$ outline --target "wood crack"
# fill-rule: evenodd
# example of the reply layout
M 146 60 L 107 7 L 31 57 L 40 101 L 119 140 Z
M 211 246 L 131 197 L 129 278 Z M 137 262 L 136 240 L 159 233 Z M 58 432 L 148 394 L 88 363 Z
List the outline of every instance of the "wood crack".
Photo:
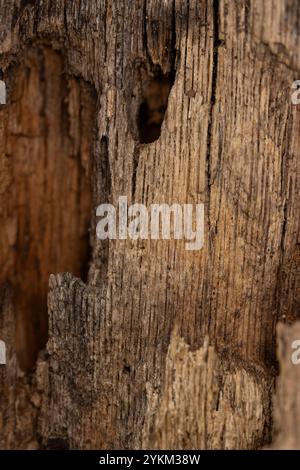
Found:
M 218 50 L 220 45 L 219 30 L 219 0 L 213 0 L 213 59 L 212 63 L 211 94 L 210 106 L 208 124 L 207 150 L 206 157 L 207 188 L 208 194 L 208 203 L 207 207 L 208 215 L 208 227 L 209 233 L 211 228 L 210 217 L 210 210 L 211 188 L 212 183 L 211 178 L 211 159 L 212 143 L 213 121 L 213 112 L 216 101 L 217 82 L 218 70 Z

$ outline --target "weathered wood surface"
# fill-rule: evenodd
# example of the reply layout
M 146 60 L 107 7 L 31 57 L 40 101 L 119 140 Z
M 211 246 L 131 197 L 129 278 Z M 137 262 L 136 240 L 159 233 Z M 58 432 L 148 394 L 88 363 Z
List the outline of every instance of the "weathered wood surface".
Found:
M 28 1 L 0 0 L 0 68 L 8 85 L 8 104 L 0 112 L 0 230 L 10 233 L 4 203 L 8 182 L 7 117 L 16 98 L 12 84 L 16 71 L 23 73 L 24 57 L 40 48 L 52 48 L 61 56 L 64 69 L 74 82 L 88 82 L 96 91 L 92 149 L 90 157 L 92 198 L 91 234 L 92 254 L 87 285 L 67 273 L 51 277 L 48 297 L 49 337 L 47 352 L 38 363 L 37 375 L 27 373 L 20 379 L 16 369 L 7 366 L 0 387 L 11 406 L 4 406 L 9 418 L 1 420 L 1 447 L 128 448 L 146 446 L 167 447 L 248 448 L 259 447 L 270 442 L 271 404 L 270 395 L 276 369 L 275 350 L 277 320 L 293 322 L 299 315 L 299 108 L 291 106 L 291 83 L 300 76 L 300 25 L 299 6 L 297 0 L 231 1 L 222 0 L 76 1 Z M 184 241 L 112 241 L 104 243 L 95 240 L 95 208 L 101 202 L 116 202 L 119 195 L 126 195 L 129 202 L 205 203 L 205 247 L 199 252 L 184 251 Z M 32 408 L 29 398 L 27 405 L 29 431 L 19 433 L 9 420 L 20 419 L 10 393 L 24 395 L 29 386 L 29 395 L 40 397 Z M 160 85 L 161 103 L 149 119 L 150 98 Z M 200 412 L 192 417 L 191 402 L 194 393 Z M 36 74 L 37 83 L 31 94 L 50 78 Z M 139 119 L 141 103 L 147 104 L 146 121 Z M 65 157 L 69 152 L 60 141 L 56 151 Z M 163 118 L 161 133 L 155 142 L 145 143 L 157 136 L 157 127 Z M 0 339 L 7 334 L 6 315 Z M 16 316 L 11 300 L 10 311 L 13 324 Z M 67 109 L 75 126 L 74 109 Z M 90 114 L 92 104 L 85 102 L 86 112 Z M 12 281 L 5 273 L 0 282 Z M 16 359 L 9 345 L 8 357 Z M 211 347 L 203 345 L 207 336 Z M 187 410 L 190 421 L 183 422 Z M 76 186 L 75 191 L 80 196 L 81 187 Z M 70 271 L 66 263 L 60 270 Z M 212 387 L 213 396 L 205 397 Z M 190 388 L 183 394 L 186 382 Z M 14 153 L 9 164 L 14 165 Z

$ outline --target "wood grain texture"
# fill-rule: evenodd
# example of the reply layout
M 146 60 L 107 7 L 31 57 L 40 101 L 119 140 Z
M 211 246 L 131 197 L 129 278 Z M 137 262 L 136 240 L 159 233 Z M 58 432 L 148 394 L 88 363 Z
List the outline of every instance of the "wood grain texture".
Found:
M 34 1 L 21 8 L 19 0 L 0 0 L 0 68 L 9 84 L 11 64 L 19 64 L 29 47 L 35 50 L 40 43 L 60 51 L 77 90 L 79 80 L 91 83 L 97 94 L 95 117 L 98 129 L 91 138 L 93 147 L 91 159 L 93 183 L 91 230 L 92 257 L 87 285 L 69 274 L 59 274 L 53 268 L 48 301 L 49 327 L 48 358 L 42 366 L 45 385 L 38 425 L 32 420 L 32 432 L 44 447 L 109 448 L 133 448 L 149 441 L 158 446 L 253 448 L 267 443 L 270 437 L 271 408 L 267 403 L 276 368 L 275 330 L 278 319 L 293 322 L 299 315 L 299 108 L 291 106 L 291 84 L 299 75 L 300 20 L 297 0 L 219 0 L 156 0 Z M 101 242 L 95 239 L 95 208 L 102 202 L 116 202 L 120 195 L 128 196 L 128 203 L 205 203 L 205 247 L 199 252 L 184 251 L 184 241 L 120 241 Z M 196 387 L 219 387 L 214 380 L 200 379 L 213 368 L 223 380 L 224 395 L 217 418 L 206 399 L 198 402 L 207 409 L 204 435 L 195 418 L 190 439 L 188 423 L 181 437 L 162 425 L 163 416 L 171 414 L 171 424 L 180 422 Z M 167 84 L 168 101 L 158 139 L 151 143 L 142 143 L 138 119 L 141 104 L 149 97 L 148 87 L 159 75 Z M 186 376 L 180 361 L 190 365 L 189 391 L 182 397 Z M 180 408 L 173 413 L 170 395 L 173 388 L 180 397 Z M 2 137 L 6 129 L 5 119 L 0 114 L 1 152 L 6 152 Z M 235 365 L 229 376 L 221 359 Z M 157 416 L 156 427 L 151 430 L 149 412 Z M 246 408 L 250 419 L 242 425 L 241 411 Z M 16 437 L 10 446 L 23 447 L 24 443 Z M 205 353 L 204 340 L 207 336 L 211 349 Z M 227 396 L 234 392 L 234 397 L 229 409 Z M 0 162 L 1 189 L 4 171 Z M 240 425 L 243 430 L 240 437 L 237 430 Z M 171 379 L 173 368 L 178 371 Z
M 4 183 L 1 188 L 0 220 L 2 228 L 0 239 L 0 283 L 9 281 L 14 288 L 17 317 L 16 332 L 17 354 L 21 368 L 29 369 L 35 362 L 38 351 L 44 347 L 47 339 L 47 300 L 48 280 L 51 273 L 66 270 L 85 277 L 88 267 L 89 243 L 89 227 L 91 212 L 91 143 L 94 124 L 94 107 L 92 91 L 73 79 L 68 79 L 63 69 L 63 60 L 59 53 L 48 47 L 27 50 L 20 66 L 10 72 L 12 78 L 10 104 L 3 118 L 7 121 L 4 137 L 5 150 L 2 176 Z
M 263 370 L 258 368 L 250 370 L 221 356 L 205 341 L 203 347 L 191 353 L 185 342 L 175 332 L 172 336 L 166 362 L 166 372 L 164 391 L 158 407 L 156 401 L 158 397 L 154 390 L 148 389 L 147 393 L 149 406 L 144 429 L 145 440 L 142 446 L 151 449 L 231 449 L 251 449 L 261 447 L 262 443 L 270 439 L 271 424 L 270 415 L 270 403 L 272 387 Z

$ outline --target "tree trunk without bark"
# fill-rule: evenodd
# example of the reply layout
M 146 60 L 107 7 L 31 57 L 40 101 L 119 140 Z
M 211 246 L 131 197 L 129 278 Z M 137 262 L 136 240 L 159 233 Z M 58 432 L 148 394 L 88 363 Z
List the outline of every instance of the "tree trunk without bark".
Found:
M 300 8 L 298 0 L 73 0 L 0 0 L 0 77 L 7 85 L 7 104 L 0 106 L 0 338 L 6 345 L 6 365 L 0 365 L 0 448 L 90 449 L 95 448 L 253 449 L 267 446 L 300 448 L 299 436 L 294 435 L 300 424 L 300 398 L 296 388 L 300 368 L 290 364 L 291 342 L 300 338 L 299 323 L 300 281 L 299 268 L 300 108 L 291 104 L 292 83 L 300 77 Z M 96 207 L 102 203 L 117 204 L 118 196 L 127 196 L 129 203 L 205 203 L 205 242 L 203 250 L 186 252 L 183 240 L 119 240 L 101 241 L 96 238 Z M 279 321 L 279 360 L 281 373 L 277 381 L 276 326 Z

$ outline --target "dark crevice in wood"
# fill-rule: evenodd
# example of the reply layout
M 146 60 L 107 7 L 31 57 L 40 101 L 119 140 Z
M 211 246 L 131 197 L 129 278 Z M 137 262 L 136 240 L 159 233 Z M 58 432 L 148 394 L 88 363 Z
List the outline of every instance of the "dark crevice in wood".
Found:
M 160 67 L 158 67 L 153 78 L 149 77 L 147 84 L 142 90 L 142 99 L 138 113 L 138 126 L 140 143 L 151 143 L 155 141 L 160 137 L 161 129 L 168 103 L 168 97 L 174 82 L 174 74 L 164 75 L 162 73 Z
M 143 44 L 148 66 L 146 69 L 151 71 L 146 73 L 147 76 L 142 77 L 140 102 L 138 110 L 137 121 L 139 139 L 140 143 L 144 144 L 152 143 L 160 138 L 161 128 L 167 108 L 169 95 L 175 80 L 176 69 L 175 65 L 176 61 L 176 21 L 175 2 L 173 2 L 172 12 L 172 16 L 170 24 L 170 43 L 167 48 L 170 52 L 169 73 L 163 73 L 162 68 L 159 64 L 154 64 L 151 57 L 148 46 L 148 34 L 147 30 L 148 26 L 147 2 L 144 0 L 143 9 Z
M 21 0 L 20 5 L 21 10 L 23 10 L 26 6 L 30 5 L 34 5 L 36 3 L 35 0 Z
M 92 168 L 93 180 L 94 208 L 100 204 L 105 203 L 109 203 L 111 199 L 112 189 L 112 180 L 109 155 L 109 139 L 105 134 L 100 139 L 97 158 L 93 158 L 93 170 Z M 93 258 L 92 269 L 89 276 L 90 283 L 99 285 L 104 283 L 107 278 L 107 274 L 109 254 L 109 239 L 103 240 L 96 239 L 96 214 L 94 210 L 92 215 L 91 230 L 91 245 L 93 248 Z
M 47 441 L 46 445 L 41 448 L 44 450 L 69 450 L 70 448 L 70 446 L 68 440 L 64 438 L 49 438 Z
M 213 126 L 213 113 L 216 100 L 217 83 L 218 71 L 218 65 L 219 53 L 218 49 L 221 44 L 219 34 L 219 0 L 213 0 L 213 61 L 212 68 L 211 87 L 210 108 L 208 122 L 207 139 L 206 162 L 206 169 L 207 191 L 207 212 L 208 232 L 210 233 L 211 228 L 210 215 L 211 191 L 212 178 L 211 171 L 211 162 Z M 208 317 L 208 331 L 210 331 L 211 325 L 211 314 Z
M 211 83 L 210 116 L 209 114 L 208 131 L 207 151 L 206 158 L 207 186 L 208 192 L 208 218 L 209 230 L 210 228 L 210 219 L 209 215 L 210 207 L 211 175 L 211 153 L 213 125 L 213 111 L 216 101 L 217 78 L 218 74 L 218 62 L 219 54 L 218 50 L 221 42 L 219 35 L 219 0 L 213 0 L 213 61 Z

